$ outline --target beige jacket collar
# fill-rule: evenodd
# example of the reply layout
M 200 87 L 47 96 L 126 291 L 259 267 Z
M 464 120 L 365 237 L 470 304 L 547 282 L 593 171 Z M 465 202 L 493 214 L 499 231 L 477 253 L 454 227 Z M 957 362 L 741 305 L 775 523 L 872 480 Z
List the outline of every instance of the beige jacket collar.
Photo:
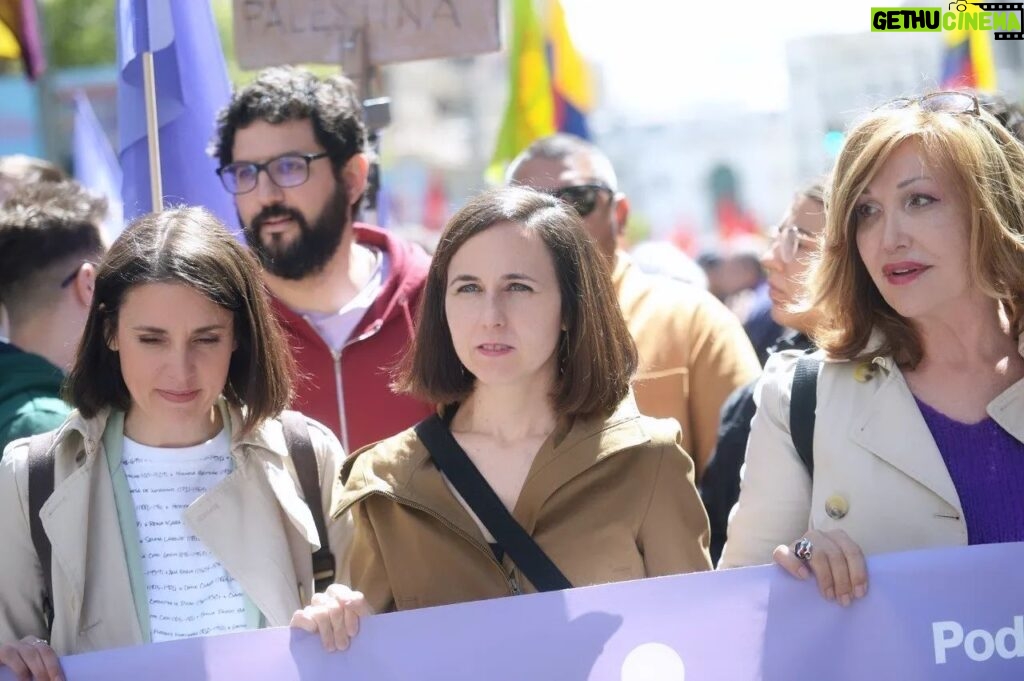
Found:
M 241 437 L 242 413 L 222 400 L 219 405 L 232 435 L 231 453 L 236 467 L 232 473 L 187 508 L 184 517 L 190 528 L 231 574 L 264 615 L 271 626 L 285 626 L 300 605 L 291 542 L 281 520 L 282 514 L 311 552 L 319 543 L 314 521 L 285 459 L 289 456 L 279 419 L 268 420 L 250 433 Z M 106 462 L 98 455 L 102 450 L 102 437 L 110 411 L 106 411 L 89 420 L 75 412 L 59 436 L 58 456 L 67 455 L 78 461 L 85 450 L 82 466 L 58 484 L 52 497 L 43 508 L 47 515 L 45 525 L 57 557 L 75 592 L 73 603 L 81 604 L 86 582 L 87 540 L 91 543 L 96 537 L 72 529 L 81 527 L 82 518 L 89 518 L 91 469 Z M 117 533 L 116 542 L 123 549 L 113 503 L 113 489 L 107 475 L 103 487 L 91 494 L 109 495 L 110 503 L 103 521 Z M 111 593 L 130 594 L 130 583 L 120 561 L 116 561 L 116 586 Z M 125 617 L 137 627 L 136 617 Z
M 606 458 L 626 449 L 648 442 L 651 438 L 642 425 L 635 402 L 630 394 L 609 418 L 581 419 L 560 424 L 537 453 L 512 514 L 527 532 L 532 532 L 544 502 L 562 486 Z M 460 531 L 480 542 L 484 540 L 477 526 L 449 489 L 414 430 L 410 429 L 349 458 L 342 475 L 346 478 L 357 457 L 374 449 L 373 466 L 361 466 L 365 479 L 349 486 L 340 497 L 332 514 L 336 516 L 370 494 L 380 493 L 433 514 Z
M 872 356 L 869 350 L 858 369 L 870 378 L 864 381 L 858 380 L 858 385 L 875 383 L 877 389 L 866 399 L 861 399 L 851 414 L 849 436 L 851 440 L 930 489 L 962 513 L 960 500 L 946 466 L 942 462 L 941 454 L 902 373 L 890 356 Z M 1024 412 L 1024 378 L 993 399 L 987 407 L 988 414 L 1005 430 L 1019 441 L 1024 443 L 1024 422 L 1018 416 Z M 881 334 L 875 331 L 868 348 L 879 348 L 881 340 Z M 1024 357 L 1024 336 L 1018 341 L 1018 350 Z

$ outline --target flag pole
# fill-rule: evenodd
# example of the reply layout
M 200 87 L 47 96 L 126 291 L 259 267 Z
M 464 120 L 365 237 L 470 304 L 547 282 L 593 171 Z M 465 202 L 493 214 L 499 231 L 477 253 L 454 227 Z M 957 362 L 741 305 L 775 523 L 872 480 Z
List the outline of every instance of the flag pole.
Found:
M 155 76 L 153 52 L 148 50 L 143 53 L 142 57 L 144 84 L 144 92 L 149 160 L 152 212 L 163 212 L 162 183 L 160 157 L 159 132 L 155 85 Z

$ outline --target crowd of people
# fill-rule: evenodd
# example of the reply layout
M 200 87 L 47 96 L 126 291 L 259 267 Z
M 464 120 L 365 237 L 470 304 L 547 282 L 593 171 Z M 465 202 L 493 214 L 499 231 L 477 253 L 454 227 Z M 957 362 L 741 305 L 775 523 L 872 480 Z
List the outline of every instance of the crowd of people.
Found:
M 202 207 L 179 207 L 135 219 L 108 249 L 99 235 L 106 205 L 42 160 L 0 159 L 0 297 L 9 325 L 0 360 L 0 663 L 22 679 L 62 679 L 58 655 L 288 624 L 320 635 L 327 650 L 346 649 L 366 615 L 586 585 L 774 562 L 798 579 L 814 579 L 824 597 L 846 606 L 868 593 L 866 556 L 915 548 L 1024 541 L 1024 165 L 1012 107 L 968 92 L 941 92 L 883 103 L 853 126 L 828 180 L 799 190 L 761 259 L 777 338 L 763 370 L 747 329 L 723 303 L 699 286 L 643 272 L 620 245 L 630 206 L 608 158 L 592 143 L 561 133 L 532 143 L 508 168 L 505 185 L 471 198 L 448 223 L 432 256 L 392 233 L 356 221 L 370 166 L 361 107 L 350 81 L 284 66 L 267 70 L 235 93 L 218 120 L 213 148 L 223 189 L 233 195 L 245 244 Z

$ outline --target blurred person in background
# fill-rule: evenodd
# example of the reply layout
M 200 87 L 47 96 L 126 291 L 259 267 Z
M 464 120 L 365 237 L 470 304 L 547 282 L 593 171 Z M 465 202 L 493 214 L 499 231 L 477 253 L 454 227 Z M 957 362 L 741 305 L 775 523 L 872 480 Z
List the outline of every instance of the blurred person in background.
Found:
M 64 181 L 68 179 L 67 175 L 56 165 L 42 159 L 18 154 L 19 155 L 0 156 L 0 204 L 22 186 Z
M 429 406 L 390 390 L 390 371 L 409 343 L 430 258 L 420 248 L 388 232 L 356 221 L 355 212 L 367 186 L 369 162 L 362 106 L 351 81 L 341 76 L 321 78 L 300 67 L 273 67 L 260 72 L 252 82 L 237 90 L 219 118 L 213 152 L 221 164 L 217 172 L 226 191 L 232 193 L 247 243 L 260 262 L 276 310 L 287 332 L 299 369 L 295 408 L 330 427 L 348 452 L 398 432 L 429 414 Z
M 814 346 L 809 336 L 818 317 L 813 310 L 795 311 L 796 307 L 806 295 L 806 273 L 819 252 L 819 240 L 825 228 L 824 187 L 819 183 L 807 187 L 798 193 L 788 211 L 774 230 L 772 243 L 761 257 L 770 291 L 771 315 L 775 323 L 789 330 L 776 339 L 769 353 L 787 349 L 806 350 Z M 739 497 L 740 475 L 750 432 L 750 423 L 756 409 L 754 393 L 758 381 L 756 380 L 734 391 L 722 408 L 717 444 L 701 485 L 701 495 L 709 516 L 711 531 L 710 554 L 717 565 L 725 542 L 729 514 Z
M 706 290 L 708 283 L 706 274 L 696 261 L 670 242 L 649 240 L 640 243 L 633 247 L 629 253 L 635 264 L 645 273 L 655 275 L 665 276 Z
M 695 460 L 698 480 L 711 456 L 715 442 L 721 406 L 731 392 L 758 376 L 761 368 L 738 319 L 706 291 L 671 280 L 644 274 L 618 246 L 629 212 L 629 199 L 619 188 L 610 159 L 594 145 L 570 134 L 557 134 L 536 141 L 511 162 L 506 174 L 507 181 L 554 195 L 574 208 L 610 271 L 616 295 L 631 334 L 637 345 L 640 363 L 634 386 L 637 403 L 642 414 L 662 418 L 676 418 L 683 430 L 683 447 Z
M 895 551 L 1024 540 L 1024 256 L 1024 148 L 971 94 L 941 91 L 918 98 L 892 100 L 865 118 L 849 132 L 833 172 L 821 258 L 812 274 L 808 305 L 822 315 L 814 333 L 820 359 L 812 466 L 805 466 L 796 452 L 789 424 L 793 378 L 800 355 L 790 351 L 774 355 L 766 368 L 751 429 L 739 501 L 731 519 L 721 565 L 727 567 L 774 562 L 798 579 L 814 579 L 823 597 L 846 606 L 868 592 L 865 556 Z
M 17 155 L 0 156 L 0 204 L 20 187 L 26 185 L 32 185 L 42 182 L 57 182 L 67 179 L 66 174 L 55 165 L 42 159 L 16 154 Z M 0 340 L 9 338 L 9 322 L 8 315 L 0 297 Z
M 991 114 L 1019 141 L 1024 143 L 1024 108 L 1019 103 L 1011 101 L 1001 94 L 968 91 L 978 99 L 980 106 Z
M 92 195 L 72 180 L 18 185 L 0 208 L 0 294 L 10 319 L 9 342 L 0 342 L 0 451 L 12 440 L 57 428 L 71 411 L 59 396 L 64 373 L 71 365 L 87 316 L 95 282 L 96 266 L 104 251 L 100 227 L 106 211 L 106 200 Z

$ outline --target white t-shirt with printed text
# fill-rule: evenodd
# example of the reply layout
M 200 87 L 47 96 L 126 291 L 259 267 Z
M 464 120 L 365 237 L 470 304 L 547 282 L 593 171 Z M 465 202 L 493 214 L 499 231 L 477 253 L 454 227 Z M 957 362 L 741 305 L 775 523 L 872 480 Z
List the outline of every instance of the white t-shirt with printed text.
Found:
M 125 437 L 122 461 L 134 505 L 150 620 L 151 640 L 155 642 L 238 631 L 246 629 L 245 599 L 241 587 L 185 524 L 182 514 L 189 505 L 229 475 L 232 469 L 229 432 L 224 429 L 212 439 L 196 446 L 180 448 L 160 448 L 143 445 Z

